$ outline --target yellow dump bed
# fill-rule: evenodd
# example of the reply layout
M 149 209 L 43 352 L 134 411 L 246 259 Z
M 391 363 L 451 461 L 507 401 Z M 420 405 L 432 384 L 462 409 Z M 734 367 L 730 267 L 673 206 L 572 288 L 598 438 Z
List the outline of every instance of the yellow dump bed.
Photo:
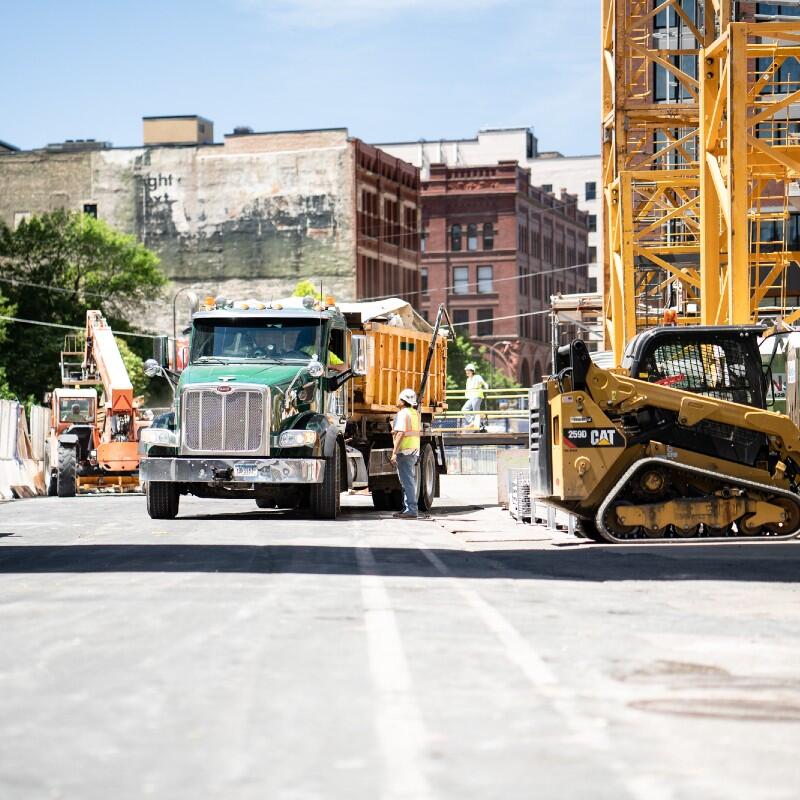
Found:
M 432 333 L 367 321 L 363 326 L 363 332 L 367 338 L 367 375 L 354 379 L 354 400 L 353 411 L 357 414 L 368 414 L 394 412 L 400 390 L 411 387 L 415 392 L 419 392 Z M 446 409 L 445 396 L 446 385 L 447 341 L 441 334 L 437 339 L 424 398 L 420 398 L 419 410 L 423 413 L 432 413 Z

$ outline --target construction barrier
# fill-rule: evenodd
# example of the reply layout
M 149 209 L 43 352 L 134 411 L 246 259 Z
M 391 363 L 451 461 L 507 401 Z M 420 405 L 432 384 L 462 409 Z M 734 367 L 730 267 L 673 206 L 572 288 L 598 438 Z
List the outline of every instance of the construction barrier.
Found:
M 39 411 L 32 412 L 32 419 L 35 419 L 35 438 L 31 438 L 23 406 L 14 401 L 0 400 L 0 499 L 4 500 L 45 494 L 43 470 L 44 443 L 47 431 L 42 426 L 48 424 Z

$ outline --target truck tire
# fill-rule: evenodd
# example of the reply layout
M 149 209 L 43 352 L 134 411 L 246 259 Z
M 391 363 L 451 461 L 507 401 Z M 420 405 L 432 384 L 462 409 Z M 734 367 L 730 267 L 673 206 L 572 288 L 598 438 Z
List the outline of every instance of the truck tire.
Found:
M 340 510 L 341 476 L 341 445 L 337 439 L 331 458 L 325 458 L 325 466 L 323 482 L 312 486 L 311 499 L 311 506 L 315 517 L 321 519 L 336 519 Z
M 57 496 L 57 471 L 50 465 L 49 448 L 49 443 L 45 452 L 44 467 L 44 475 L 46 486 L 47 496 Z
M 151 519 L 173 519 L 177 516 L 179 508 L 179 492 L 177 484 L 166 482 L 154 482 L 150 481 L 147 488 L 147 510 Z
M 421 449 L 418 467 L 418 504 L 420 512 L 426 512 L 430 511 L 433 505 L 436 491 L 437 467 L 434 451 L 430 443 L 424 443 Z
M 58 446 L 58 463 L 56 483 L 56 493 L 58 497 L 74 497 L 76 494 L 77 478 L 77 455 L 75 447 L 63 446 Z

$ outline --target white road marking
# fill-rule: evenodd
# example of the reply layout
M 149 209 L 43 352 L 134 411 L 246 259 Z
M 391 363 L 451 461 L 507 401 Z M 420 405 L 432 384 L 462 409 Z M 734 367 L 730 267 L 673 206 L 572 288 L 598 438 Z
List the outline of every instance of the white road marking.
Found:
M 377 572 L 377 566 L 371 550 L 365 546 L 356 546 L 356 554 L 361 574 L 361 591 L 364 610 L 370 670 L 375 697 L 375 721 L 385 772 L 381 785 L 380 797 L 384 800 L 427 800 L 434 796 L 423 767 L 428 736 L 415 695 L 411 676 L 392 604 L 383 579 Z
M 560 715 L 571 734 L 575 744 L 589 748 L 602 754 L 603 762 L 614 774 L 635 800 L 659 800 L 674 797 L 673 792 L 666 786 L 662 791 L 654 794 L 652 782 L 645 776 L 636 776 L 629 767 L 614 757 L 614 750 L 607 731 L 605 720 L 590 717 L 581 713 L 576 706 L 574 692 L 569 690 L 520 632 L 493 606 L 482 598 L 477 592 L 468 587 L 463 579 L 455 577 L 443 561 L 423 543 L 415 538 L 414 543 L 421 552 L 503 645 L 510 661 L 518 666 L 522 672 L 541 695 L 547 698 Z

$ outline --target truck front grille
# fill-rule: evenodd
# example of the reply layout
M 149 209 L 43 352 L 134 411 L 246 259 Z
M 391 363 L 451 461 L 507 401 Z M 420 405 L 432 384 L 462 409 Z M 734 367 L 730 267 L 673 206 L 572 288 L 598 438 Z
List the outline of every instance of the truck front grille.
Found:
M 181 413 L 184 451 L 195 453 L 243 453 L 266 454 L 266 438 L 264 419 L 265 409 L 269 408 L 265 401 L 265 394 L 262 390 L 233 388 L 229 393 L 221 393 L 214 388 L 184 390 Z

